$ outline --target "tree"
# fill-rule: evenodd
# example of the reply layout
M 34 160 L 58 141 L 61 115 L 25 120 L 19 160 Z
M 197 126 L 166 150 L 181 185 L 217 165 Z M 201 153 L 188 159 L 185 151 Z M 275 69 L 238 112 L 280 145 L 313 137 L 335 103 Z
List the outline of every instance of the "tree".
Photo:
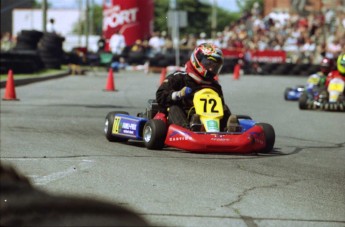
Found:
M 92 15 L 93 20 L 91 20 L 92 24 L 90 24 L 90 28 L 93 28 L 89 31 L 90 33 L 90 35 L 100 35 L 102 34 L 102 30 L 103 12 L 103 8 L 102 6 L 97 4 L 94 4 L 90 6 L 89 13 L 89 19 Z M 73 33 L 78 34 L 84 34 L 85 32 L 85 19 L 83 19 L 75 24 L 73 27 Z
M 240 0 L 236 0 L 237 4 L 239 7 L 241 12 L 243 13 L 247 12 L 251 12 L 251 11 L 253 7 L 256 2 L 258 3 L 260 8 L 263 9 L 263 4 L 264 6 L 263 0 L 244 0 L 246 1 Z
M 177 10 L 187 11 L 188 22 L 188 26 L 185 28 L 181 28 L 181 34 L 198 34 L 201 32 L 206 32 L 210 36 L 212 31 L 211 24 L 212 9 L 211 5 L 202 1 L 188 0 L 177 0 Z M 167 23 L 167 14 L 169 10 L 169 0 L 155 0 L 154 18 L 154 30 L 159 31 L 168 30 Z M 232 13 L 218 7 L 217 8 L 217 31 L 221 31 L 232 22 L 240 18 L 240 13 Z

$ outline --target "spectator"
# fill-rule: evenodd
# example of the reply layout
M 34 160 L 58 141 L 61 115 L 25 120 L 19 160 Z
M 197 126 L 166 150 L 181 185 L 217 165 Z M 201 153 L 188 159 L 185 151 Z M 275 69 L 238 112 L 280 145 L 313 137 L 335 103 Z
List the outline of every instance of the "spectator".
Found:
M 104 36 L 102 35 L 98 41 L 97 40 L 98 52 L 101 52 L 105 50 L 105 48 L 106 40 Z
M 111 52 L 115 55 L 121 55 L 122 53 L 122 52 L 126 46 L 125 37 L 121 34 L 120 30 L 117 30 L 111 37 L 109 41 L 109 45 Z
M 136 40 L 135 44 L 130 47 L 130 50 L 129 50 L 127 63 L 131 65 L 133 64 L 138 65 L 144 64 L 144 63 L 146 56 L 145 57 L 146 52 L 145 48 L 143 45 L 142 40 L 138 39 L 139 40 Z M 120 62 L 121 64 L 121 61 Z M 123 64 L 123 61 L 122 62 Z
M 160 37 L 160 32 L 156 31 L 157 32 L 154 32 L 152 36 L 149 40 L 148 44 L 150 49 L 150 57 L 154 57 L 156 54 L 161 53 L 162 49 L 162 43 Z
M 335 58 L 341 53 L 342 49 L 342 47 L 340 43 L 338 38 L 334 38 L 331 42 L 327 44 L 326 51 L 326 57 L 329 58 Z
M 201 45 L 199 44 L 206 43 L 207 42 L 206 37 L 206 33 L 205 32 L 201 32 L 199 36 L 199 39 L 197 39 L 196 44 L 197 45 Z
M 8 51 L 14 47 L 14 43 L 12 39 L 11 34 L 9 32 L 5 32 L 2 36 L 1 41 L 1 51 Z
M 301 51 L 300 56 L 297 62 L 299 63 L 305 61 L 306 59 L 307 63 L 313 64 L 313 55 L 316 50 L 316 46 L 312 39 L 311 38 L 307 38 L 306 42 L 303 44 L 300 50 Z
M 55 24 L 55 19 L 51 18 L 48 23 L 46 27 L 47 32 L 56 33 Z
M 81 68 L 81 64 L 82 65 L 86 62 L 86 58 L 84 52 L 83 52 L 79 49 L 78 48 L 74 48 L 69 56 L 69 69 L 71 74 L 74 75 L 83 75 L 84 73 Z

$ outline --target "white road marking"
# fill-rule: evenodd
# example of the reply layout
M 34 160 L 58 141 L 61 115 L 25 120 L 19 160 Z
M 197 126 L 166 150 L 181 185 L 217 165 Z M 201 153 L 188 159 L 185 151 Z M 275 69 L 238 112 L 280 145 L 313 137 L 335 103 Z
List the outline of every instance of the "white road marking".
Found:
M 93 160 L 82 160 L 81 162 L 76 165 L 78 166 L 72 166 L 64 170 L 56 172 L 46 175 L 42 176 L 36 175 L 32 175 L 28 176 L 33 182 L 36 185 L 46 185 L 50 183 L 66 177 L 73 174 L 78 172 L 79 171 L 87 170 L 88 169 L 92 167 L 94 162 Z

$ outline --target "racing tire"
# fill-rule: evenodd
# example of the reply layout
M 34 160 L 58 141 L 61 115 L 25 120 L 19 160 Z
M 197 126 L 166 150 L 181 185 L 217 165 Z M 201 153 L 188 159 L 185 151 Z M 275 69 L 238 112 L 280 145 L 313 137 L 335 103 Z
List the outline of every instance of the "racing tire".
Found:
M 293 89 L 291 88 L 286 88 L 284 92 L 284 99 L 288 101 L 289 100 L 288 97 L 289 92 Z
M 263 129 L 266 140 L 266 147 L 259 151 L 259 153 L 268 153 L 272 151 L 275 143 L 275 133 L 274 129 L 270 124 L 264 123 L 257 123 L 256 125 L 260 126 Z
M 308 95 L 306 93 L 302 93 L 300 97 L 299 98 L 299 109 L 303 110 L 307 109 L 307 107 Z
M 164 148 L 167 131 L 167 127 L 164 121 L 156 119 L 152 119 L 152 120 L 147 121 L 144 127 L 143 132 L 143 140 L 145 145 L 147 149 L 156 150 L 160 150 Z
M 116 136 L 115 137 L 112 133 L 112 129 L 114 122 L 115 114 L 122 114 L 129 115 L 129 113 L 124 111 L 114 111 L 108 113 L 105 119 L 104 132 L 106 137 L 108 141 L 113 142 L 124 142 L 128 141 L 128 138 L 124 138 Z

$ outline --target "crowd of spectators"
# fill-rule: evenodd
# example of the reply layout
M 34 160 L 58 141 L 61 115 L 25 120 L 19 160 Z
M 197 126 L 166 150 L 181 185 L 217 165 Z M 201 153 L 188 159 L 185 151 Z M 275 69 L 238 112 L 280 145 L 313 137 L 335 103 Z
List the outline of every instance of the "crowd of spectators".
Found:
M 223 31 L 217 32 L 216 37 L 212 39 L 204 32 L 197 34 L 184 34 L 180 40 L 180 50 L 191 50 L 197 45 L 206 41 L 211 41 L 222 48 L 243 51 L 244 55 L 248 51 L 262 51 L 266 50 L 281 51 L 285 51 L 287 55 L 286 61 L 290 63 L 299 64 L 318 64 L 323 57 L 336 58 L 345 48 L 345 8 L 333 9 L 328 9 L 324 11 L 308 13 L 308 14 L 299 14 L 293 11 L 276 10 L 263 17 L 259 8 L 254 6 L 252 12 L 246 13 L 239 20 L 226 26 Z M 165 31 L 160 32 L 156 31 L 149 40 L 139 40 L 131 47 L 125 47 L 125 53 L 131 63 L 136 63 L 139 58 L 144 56 L 152 59 L 155 55 L 159 56 L 173 54 L 173 46 L 171 38 Z
M 228 48 L 250 50 L 281 50 L 287 52 L 287 61 L 294 63 L 318 63 L 323 57 L 334 58 L 345 50 L 345 9 L 337 10 L 328 9 L 325 13 L 317 12 L 306 15 L 301 15 L 293 12 L 281 11 L 274 11 L 264 17 L 259 14 L 255 15 L 251 14 L 244 15 L 240 20 L 226 27 L 219 35 L 220 36 L 217 41 L 222 48 Z
M 261 11 L 256 5 L 250 13 L 244 13 L 241 19 L 226 26 L 223 31 L 217 32 L 216 37 L 211 39 L 209 34 L 202 32 L 198 35 L 194 34 L 183 34 L 180 40 L 180 50 L 185 51 L 191 50 L 197 45 L 206 41 L 211 41 L 220 47 L 226 49 L 241 50 L 244 54 L 248 51 L 261 51 L 265 50 L 284 51 L 288 54 L 286 61 L 292 63 L 301 63 L 318 64 L 323 57 L 334 58 L 341 52 L 345 50 L 345 9 L 340 7 L 337 9 L 328 9 L 321 12 L 314 12 L 302 15 L 292 11 L 275 10 L 263 17 Z M 110 40 L 109 44 L 111 52 L 116 55 L 123 55 L 129 64 L 142 64 L 144 59 L 158 57 L 159 60 L 162 55 L 173 57 L 174 53 L 173 44 L 171 37 L 166 31 L 156 31 L 148 40 L 138 40 L 131 46 L 126 45 L 124 38 L 120 33 L 116 33 Z M 9 34 L 5 34 L 2 38 L 2 43 L 1 48 L 8 50 L 9 45 L 13 46 L 13 42 L 10 43 Z M 101 48 L 104 49 L 104 39 L 102 39 Z

